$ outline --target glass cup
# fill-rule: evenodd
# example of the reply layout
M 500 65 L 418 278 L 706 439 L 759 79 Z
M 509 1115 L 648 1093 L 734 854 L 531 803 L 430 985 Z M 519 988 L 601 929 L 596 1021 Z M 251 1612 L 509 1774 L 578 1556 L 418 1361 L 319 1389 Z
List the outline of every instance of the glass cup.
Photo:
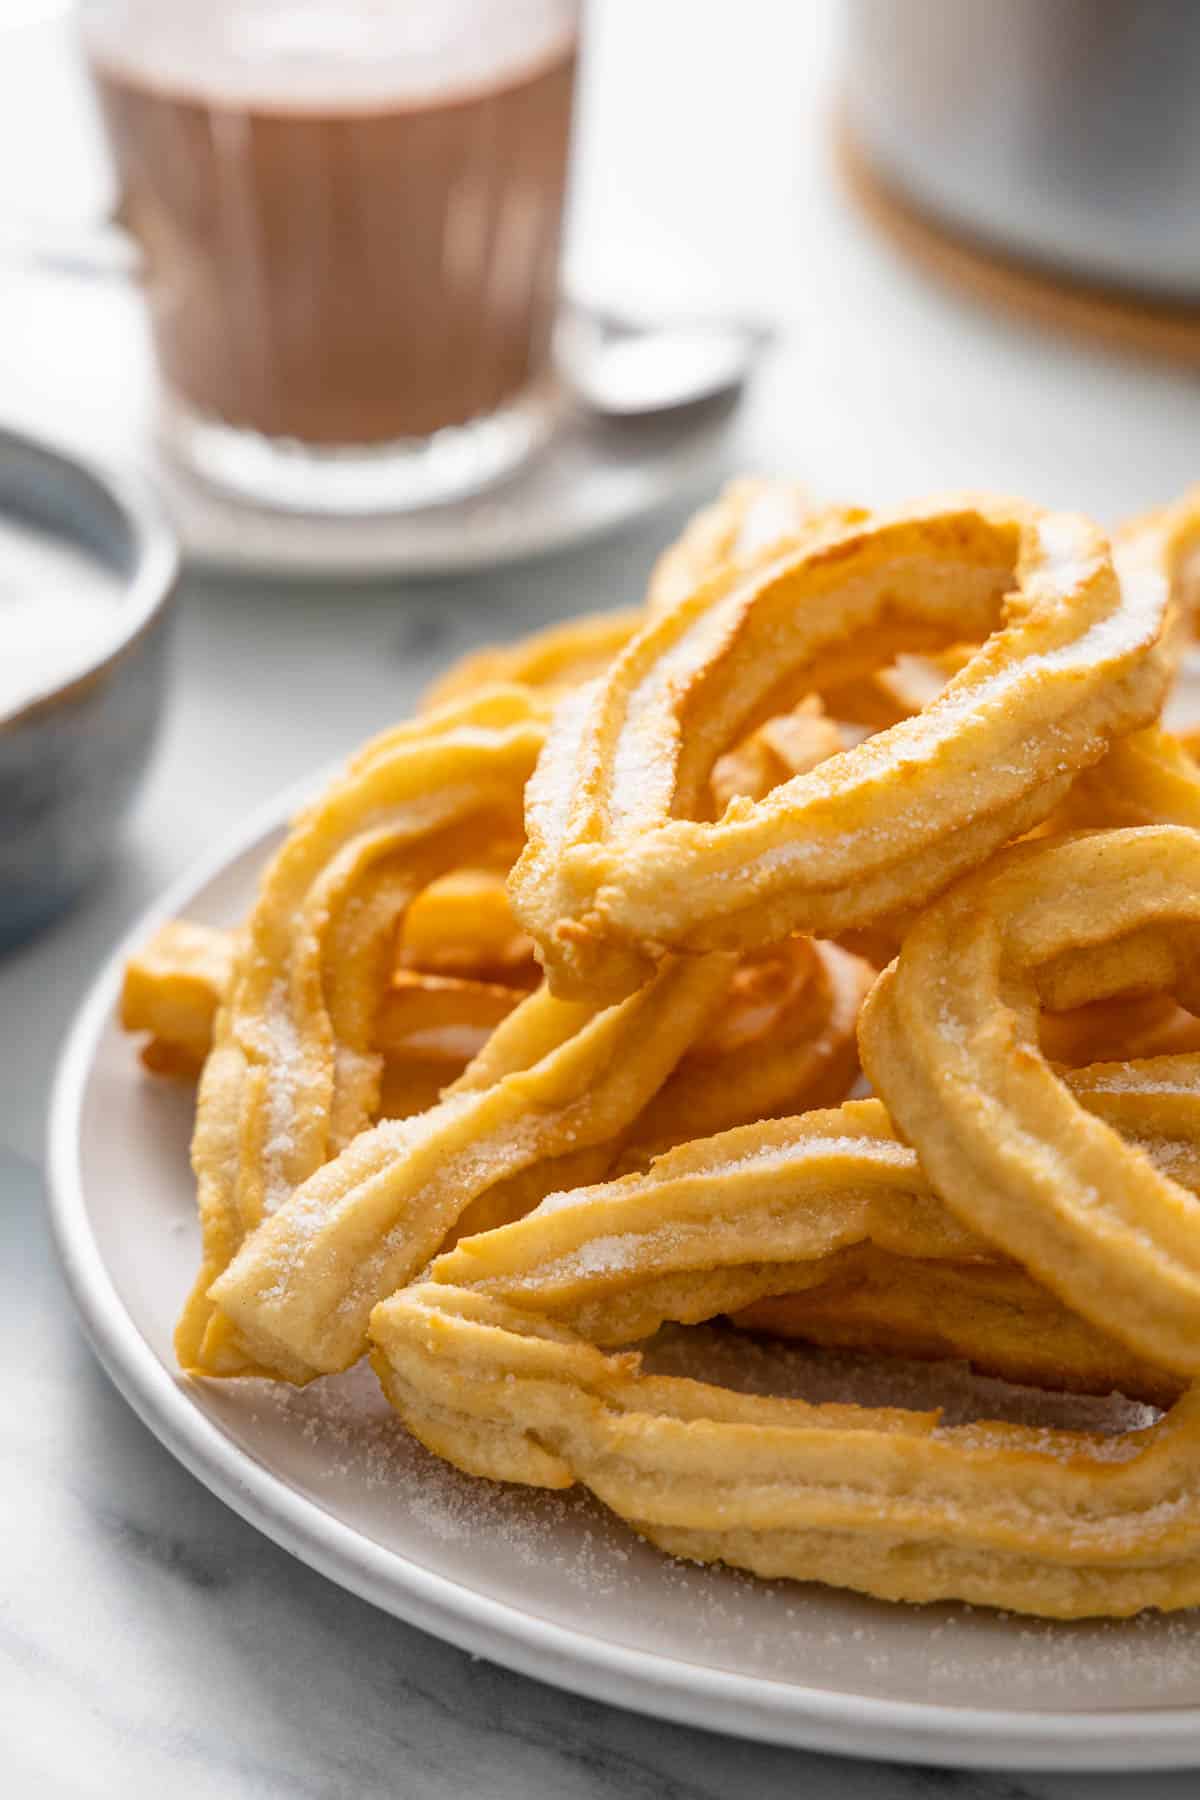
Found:
M 472 493 L 513 469 L 547 433 L 555 412 L 550 357 L 578 40 L 579 0 L 84 0 L 84 43 L 117 169 L 120 222 L 135 240 L 161 378 L 164 438 L 176 457 L 213 484 L 259 503 L 316 512 L 358 512 L 408 508 Z

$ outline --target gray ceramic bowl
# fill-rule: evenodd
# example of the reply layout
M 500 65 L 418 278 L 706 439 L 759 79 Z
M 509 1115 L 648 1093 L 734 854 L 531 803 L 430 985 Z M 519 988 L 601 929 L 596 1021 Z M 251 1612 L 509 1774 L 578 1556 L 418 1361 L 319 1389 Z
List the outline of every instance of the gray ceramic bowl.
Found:
M 0 950 L 21 940 L 76 899 L 108 854 L 148 762 L 164 699 L 166 640 L 179 563 L 173 537 L 152 494 L 133 479 L 108 474 L 82 460 L 17 434 L 0 431 L 0 581 L 3 577 L 3 529 L 6 521 L 71 546 L 106 572 L 116 600 L 113 624 L 101 647 L 63 664 L 62 679 L 38 686 L 16 711 L 0 714 Z M 3 618 L 0 612 L 0 659 L 4 655 Z

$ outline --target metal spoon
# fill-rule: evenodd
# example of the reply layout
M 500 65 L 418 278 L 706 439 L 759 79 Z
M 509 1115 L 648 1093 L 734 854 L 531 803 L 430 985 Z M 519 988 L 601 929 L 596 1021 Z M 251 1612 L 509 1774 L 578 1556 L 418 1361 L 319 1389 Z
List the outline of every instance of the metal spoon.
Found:
M 597 308 L 571 303 L 560 326 L 556 346 L 559 370 L 578 401 L 591 412 L 614 419 L 632 419 L 678 410 L 733 392 L 746 381 L 771 334 L 764 326 L 732 320 L 687 319 L 646 325 Z

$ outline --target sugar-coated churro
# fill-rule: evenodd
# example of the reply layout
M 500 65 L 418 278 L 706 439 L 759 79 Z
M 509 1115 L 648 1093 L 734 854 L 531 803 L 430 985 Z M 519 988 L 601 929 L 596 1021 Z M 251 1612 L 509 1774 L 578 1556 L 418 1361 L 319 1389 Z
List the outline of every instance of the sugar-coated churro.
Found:
M 629 991 L 666 948 L 693 952 L 770 942 L 795 929 L 836 933 L 922 901 L 1051 812 L 1078 773 L 1100 759 L 1113 739 L 1153 719 L 1173 667 L 1162 641 L 1170 604 L 1169 551 L 1154 533 L 1123 543 L 1119 577 L 1102 534 L 1082 518 L 982 500 L 944 503 L 870 522 L 779 558 L 745 578 L 725 569 L 637 635 L 604 676 L 560 707 L 526 799 L 527 844 L 509 880 L 516 914 L 533 935 L 555 991 L 596 996 Z M 928 708 L 753 800 L 736 800 L 718 820 L 701 816 L 713 763 L 737 740 L 810 690 L 884 666 L 898 651 L 965 639 L 985 641 Z

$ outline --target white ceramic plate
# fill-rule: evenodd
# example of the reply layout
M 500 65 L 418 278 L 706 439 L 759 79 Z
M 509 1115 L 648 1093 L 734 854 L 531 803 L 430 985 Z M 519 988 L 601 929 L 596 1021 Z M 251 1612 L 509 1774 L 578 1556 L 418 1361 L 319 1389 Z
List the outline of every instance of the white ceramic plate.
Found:
M 257 1384 L 188 1384 L 174 1370 L 171 1327 L 198 1260 L 187 1152 L 191 1095 L 141 1077 L 133 1049 L 113 1024 L 120 968 L 127 951 L 160 920 L 179 912 L 220 924 L 243 912 L 262 858 L 278 839 L 281 806 L 164 897 L 112 960 L 85 1001 L 65 1047 L 52 1105 L 50 1166 L 53 1224 L 69 1282 L 99 1357 L 126 1398 L 167 1447 L 224 1501 L 300 1558 L 366 1599 L 471 1651 L 578 1692 L 668 1718 L 797 1746 L 941 1763 L 1095 1769 L 1168 1767 L 1200 1762 L 1200 1623 L 1183 1617 L 1061 1627 L 958 1607 L 898 1608 L 812 1586 L 759 1583 L 730 1571 L 682 1566 L 649 1550 L 587 1498 L 504 1489 L 454 1474 L 407 1439 L 364 1369 L 298 1394 Z

